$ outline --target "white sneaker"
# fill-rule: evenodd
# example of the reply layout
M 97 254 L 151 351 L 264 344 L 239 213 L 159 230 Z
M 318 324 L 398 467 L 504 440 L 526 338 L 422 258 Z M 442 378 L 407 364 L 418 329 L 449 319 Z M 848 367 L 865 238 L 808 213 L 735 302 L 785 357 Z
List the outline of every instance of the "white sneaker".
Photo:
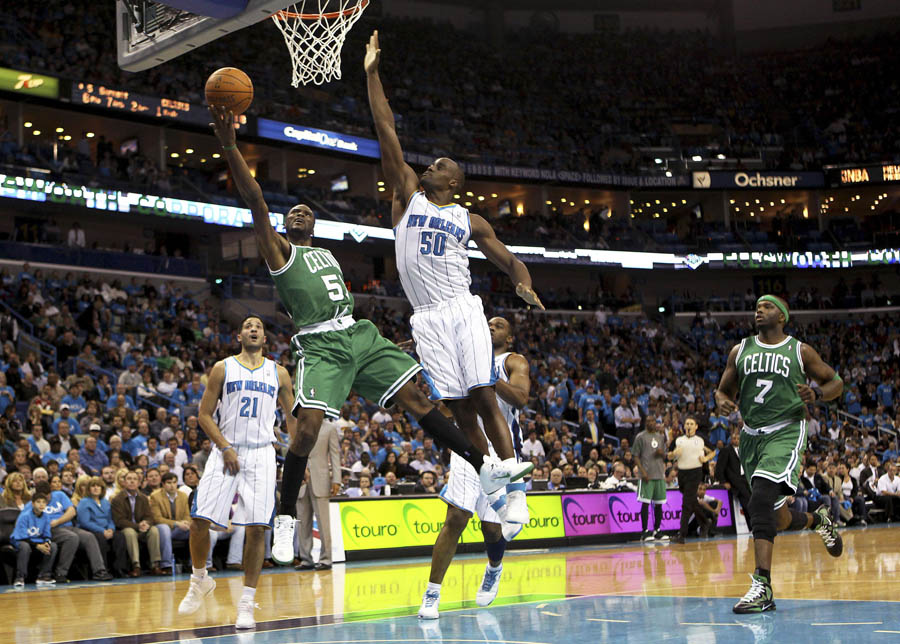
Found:
M 517 481 L 534 469 L 534 465 L 530 461 L 518 462 L 514 457 L 501 461 L 497 458 L 485 455 L 484 462 L 479 472 L 480 482 L 485 493 L 490 495 L 511 482 Z
M 204 578 L 197 579 L 192 575 L 190 579 L 190 584 L 186 595 L 179 605 L 178 612 L 181 615 L 190 615 L 196 612 L 201 606 L 205 597 L 211 593 L 216 587 L 216 583 L 214 579 L 207 574 Z
M 490 605 L 494 600 L 498 593 L 500 580 L 502 575 L 502 563 L 499 568 L 495 570 L 491 570 L 489 566 L 486 567 L 482 583 L 476 594 L 476 604 L 480 607 L 485 607 Z
M 294 541 L 295 519 L 288 515 L 277 515 L 274 522 L 273 539 L 273 543 L 271 552 L 273 561 L 281 565 L 288 565 L 292 563 L 294 558 Z
M 418 618 L 431 620 L 439 618 L 440 591 L 426 591 L 423 597 L 422 603 L 418 612 Z
M 250 600 L 242 598 L 238 604 L 237 618 L 235 624 L 236 629 L 253 629 L 256 625 L 254 614 L 254 609 L 258 608 L 258 604 Z
M 521 532 L 524 526 L 520 524 L 505 522 L 501 524 L 501 529 L 502 535 L 506 542 L 510 542 L 516 538 Z
M 510 523 L 525 525 L 529 522 L 529 512 L 527 504 L 525 492 L 521 490 L 508 491 L 506 503 L 507 510 L 505 520 Z

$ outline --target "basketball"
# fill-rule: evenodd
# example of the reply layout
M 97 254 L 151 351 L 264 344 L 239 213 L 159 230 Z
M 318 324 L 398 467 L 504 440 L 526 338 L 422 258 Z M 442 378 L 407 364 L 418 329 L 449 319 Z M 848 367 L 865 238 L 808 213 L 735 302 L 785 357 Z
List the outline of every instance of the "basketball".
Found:
M 226 67 L 217 70 L 210 75 L 205 86 L 206 99 L 209 105 L 225 108 L 232 111 L 235 116 L 242 114 L 250 106 L 254 95 L 252 82 L 246 73 L 239 69 L 231 67 Z

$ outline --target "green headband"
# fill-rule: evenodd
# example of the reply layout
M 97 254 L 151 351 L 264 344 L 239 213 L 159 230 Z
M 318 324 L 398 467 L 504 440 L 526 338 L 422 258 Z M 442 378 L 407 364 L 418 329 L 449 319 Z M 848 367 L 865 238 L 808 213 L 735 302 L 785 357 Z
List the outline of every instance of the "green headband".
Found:
M 757 306 L 760 302 L 765 301 L 769 302 L 773 304 L 784 314 L 785 318 L 785 323 L 789 322 L 789 314 L 787 306 L 778 298 L 772 295 L 767 294 L 760 297 L 757 301 Z

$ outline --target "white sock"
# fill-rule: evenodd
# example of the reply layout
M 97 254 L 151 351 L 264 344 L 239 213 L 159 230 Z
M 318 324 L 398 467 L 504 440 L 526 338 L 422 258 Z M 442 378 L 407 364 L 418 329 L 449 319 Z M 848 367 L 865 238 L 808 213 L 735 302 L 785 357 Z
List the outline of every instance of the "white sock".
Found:
M 198 579 L 204 579 L 207 575 L 207 570 L 204 566 L 204 568 L 192 568 L 192 576 Z
M 487 569 L 492 572 L 496 572 L 502 570 L 502 563 L 499 565 L 495 567 L 488 563 L 487 565 Z
M 256 588 L 253 587 L 243 586 L 241 600 L 247 600 L 252 602 L 255 596 Z
M 436 583 L 428 582 L 426 592 L 435 592 L 440 593 L 441 585 Z

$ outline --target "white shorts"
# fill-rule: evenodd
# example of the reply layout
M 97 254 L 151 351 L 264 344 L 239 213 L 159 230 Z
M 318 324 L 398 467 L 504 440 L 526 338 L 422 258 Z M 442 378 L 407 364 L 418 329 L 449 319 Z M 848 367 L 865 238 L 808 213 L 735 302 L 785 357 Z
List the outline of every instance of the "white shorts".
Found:
M 476 513 L 482 522 L 501 524 L 501 520 L 495 511 L 491 507 L 488 499 L 481 486 L 480 479 L 473 466 L 463 458 L 455 453 L 451 452 L 449 481 L 440 492 L 440 498 L 447 503 L 472 514 Z
M 425 369 L 432 399 L 467 399 L 471 389 L 495 384 L 498 374 L 494 366 L 493 346 L 481 299 L 473 294 L 465 294 L 437 304 L 417 308 L 410 321 L 417 352 Z
M 275 500 L 277 467 L 275 448 L 269 444 L 261 447 L 236 446 L 240 469 L 236 475 L 225 474 L 222 452 L 214 445 L 194 496 L 190 516 L 208 520 L 227 529 L 235 493 L 238 497 L 231 523 L 238 525 L 260 525 L 271 526 L 275 513 Z

